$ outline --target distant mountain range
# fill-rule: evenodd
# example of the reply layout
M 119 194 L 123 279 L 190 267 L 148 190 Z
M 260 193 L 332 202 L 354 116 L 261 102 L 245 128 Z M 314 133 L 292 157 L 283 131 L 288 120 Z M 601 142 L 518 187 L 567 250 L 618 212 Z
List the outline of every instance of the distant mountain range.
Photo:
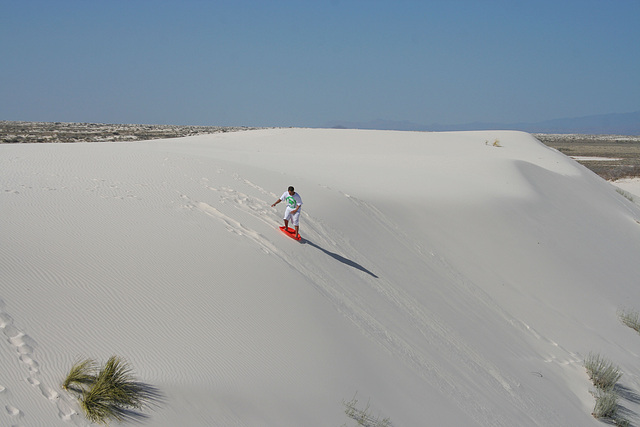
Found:
M 538 122 L 509 123 L 511 124 L 479 122 L 465 124 L 449 125 L 434 124 L 430 125 L 419 124 L 407 121 L 395 121 L 378 119 L 368 122 L 359 122 L 337 121 L 331 123 L 326 127 L 337 128 L 420 131 L 454 131 L 477 130 L 518 130 L 533 133 L 552 133 L 567 134 L 571 133 L 584 134 L 607 134 L 630 135 L 640 135 L 640 111 L 630 113 L 595 115 L 573 118 L 556 119 Z

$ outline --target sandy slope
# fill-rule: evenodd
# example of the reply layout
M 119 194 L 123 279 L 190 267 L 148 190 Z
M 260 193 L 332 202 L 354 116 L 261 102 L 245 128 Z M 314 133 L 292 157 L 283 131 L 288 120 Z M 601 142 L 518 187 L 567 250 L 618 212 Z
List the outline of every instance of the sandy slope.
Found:
M 640 309 L 640 209 L 592 172 L 521 132 L 424 133 L 341 130 L 275 129 L 135 143 L 0 145 L 0 326 L 5 338 L 0 346 L 0 425 L 85 425 L 74 400 L 58 387 L 73 361 L 81 357 L 108 358 L 112 353 L 126 357 L 140 378 L 165 392 L 166 402 L 148 413 L 150 426 L 338 426 L 348 422 L 340 402 L 356 397 L 397 426 L 537 426 L 600 425 L 589 415 L 594 405 L 581 361 L 591 351 L 600 352 L 621 366 L 628 399 L 620 402 L 633 422 L 638 422 L 640 336 L 617 321 L 616 309 L 624 305 Z M 282 210 L 269 207 L 288 185 L 295 185 L 304 200 L 300 244 L 278 232 Z

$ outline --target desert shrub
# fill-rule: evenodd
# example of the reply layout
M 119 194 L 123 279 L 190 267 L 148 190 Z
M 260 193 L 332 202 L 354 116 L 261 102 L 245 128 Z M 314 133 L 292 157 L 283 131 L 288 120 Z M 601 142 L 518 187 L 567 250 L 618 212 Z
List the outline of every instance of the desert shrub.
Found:
M 595 387 L 602 390 L 606 390 L 612 388 L 623 374 L 619 370 L 619 368 L 598 354 L 589 353 L 584 362 L 584 365 L 587 372 Z
M 592 415 L 596 418 L 605 418 L 616 419 L 618 406 L 617 401 L 618 397 L 613 388 L 604 390 L 602 389 L 598 389 L 593 393 L 596 401 Z
M 491 145 L 494 147 L 502 147 L 502 145 L 500 143 L 499 139 L 495 139 Z M 485 145 L 490 145 L 488 140 L 485 140 Z
M 614 419 L 615 425 L 619 426 L 620 427 L 629 427 L 630 425 L 630 421 L 624 418 L 619 418 Z
M 161 394 L 157 389 L 149 385 L 137 381 L 127 363 L 117 356 L 112 356 L 102 368 L 98 369 L 98 365 L 93 360 L 89 359 L 74 364 L 62 385 L 64 389 L 75 393 L 88 420 L 94 423 L 106 424 L 111 420 L 122 422 L 130 419 L 145 418 L 137 410 L 148 404 L 161 401 Z
M 640 312 L 633 310 L 624 308 L 618 309 L 618 316 L 622 323 L 640 333 Z
M 619 188 L 616 188 L 616 192 L 623 196 L 624 197 L 628 200 L 635 203 L 635 201 L 633 195 L 626 191 Z
M 372 415 L 369 403 L 362 409 L 358 409 L 356 406 L 358 401 L 354 395 L 354 398 L 348 402 L 344 401 L 342 402 L 345 407 L 345 414 L 350 418 L 356 421 L 358 426 L 369 427 L 392 427 L 389 417 L 381 419 L 380 418 Z

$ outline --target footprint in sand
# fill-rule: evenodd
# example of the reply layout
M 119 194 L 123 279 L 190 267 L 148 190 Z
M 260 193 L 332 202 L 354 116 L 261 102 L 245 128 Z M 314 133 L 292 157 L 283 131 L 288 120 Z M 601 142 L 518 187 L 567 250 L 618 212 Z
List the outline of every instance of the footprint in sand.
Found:
M 30 356 L 24 354 L 19 357 L 19 360 L 23 363 L 27 365 L 30 372 L 35 373 L 39 371 L 39 364 L 30 357 Z
M 58 392 L 52 388 L 40 382 L 36 377 L 39 371 L 39 364 L 31 357 L 37 344 L 31 337 L 20 330 L 13 325 L 13 319 L 7 313 L 0 311 L 0 329 L 7 338 L 7 340 L 16 350 L 19 355 L 19 361 L 27 366 L 30 374 L 25 380 L 31 385 L 38 388 L 43 396 L 52 401 L 58 400 L 60 396 Z M 15 417 L 20 417 L 24 414 L 19 409 L 8 404 L 5 408 L 8 414 Z M 74 411 L 68 407 L 64 410 L 58 406 L 60 413 L 60 417 L 65 420 L 69 420 L 73 416 Z M 0 385 L 0 395 L 5 393 L 6 388 Z M 0 298 L 0 310 L 4 307 L 4 301 Z
M 16 329 L 12 327 L 16 331 L 11 331 L 11 336 L 7 335 L 11 344 L 16 347 L 19 353 L 24 354 L 29 354 L 33 352 L 33 348 L 36 347 L 36 342 L 31 337 Z M 5 333 L 8 329 L 10 328 L 5 328 Z
M 15 407 L 10 405 L 6 405 L 8 406 L 5 406 L 6 412 L 10 415 L 16 417 L 22 416 L 23 415 L 22 411 Z
M 59 411 L 58 415 L 60 419 L 66 422 L 73 422 L 75 418 L 76 420 L 80 420 L 79 415 L 69 404 L 60 399 L 58 400 L 57 407 Z
M 1 312 L 0 313 L 0 328 L 4 329 L 7 326 L 11 324 L 12 324 L 13 320 L 8 314 Z
M 30 354 L 33 352 L 33 348 L 30 346 L 26 344 L 24 344 L 22 345 L 17 347 L 17 349 L 18 353 L 23 354 Z
M 3 329 L 3 334 L 8 338 L 12 345 L 11 339 L 18 336 L 20 332 L 16 327 L 11 324 L 7 324 Z
M 55 400 L 59 397 L 59 393 L 57 392 L 53 389 L 43 384 L 40 384 L 39 387 L 40 390 L 45 397 L 50 400 Z

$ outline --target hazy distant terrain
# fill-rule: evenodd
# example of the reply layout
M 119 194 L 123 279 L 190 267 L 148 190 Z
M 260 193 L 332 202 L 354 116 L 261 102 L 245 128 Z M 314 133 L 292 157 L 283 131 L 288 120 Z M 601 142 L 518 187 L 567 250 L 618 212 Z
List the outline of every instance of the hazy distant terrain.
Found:
M 458 124 L 432 124 L 416 123 L 408 121 L 397 121 L 380 119 L 367 122 L 334 121 L 326 127 L 361 129 L 394 130 L 421 131 L 454 131 L 487 130 L 518 130 L 531 133 L 562 134 L 593 134 L 640 135 L 640 111 L 635 112 L 594 115 L 569 118 L 564 118 L 535 122 L 502 123 L 498 122 L 477 122 Z
M 558 134 L 534 134 L 535 137 L 545 144 L 558 150 L 568 156 L 573 157 L 579 162 L 605 179 L 610 180 L 632 177 L 640 177 L 640 136 L 604 135 Z
M 135 141 L 170 138 L 255 129 L 250 127 L 194 126 L 123 124 L 114 124 L 30 122 L 0 121 L 0 143 L 47 143 L 84 142 Z M 557 149 L 568 156 L 578 157 L 576 160 L 604 178 L 610 180 L 628 177 L 640 177 L 640 136 L 567 134 L 549 134 L 535 133 L 535 137 L 547 145 Z

